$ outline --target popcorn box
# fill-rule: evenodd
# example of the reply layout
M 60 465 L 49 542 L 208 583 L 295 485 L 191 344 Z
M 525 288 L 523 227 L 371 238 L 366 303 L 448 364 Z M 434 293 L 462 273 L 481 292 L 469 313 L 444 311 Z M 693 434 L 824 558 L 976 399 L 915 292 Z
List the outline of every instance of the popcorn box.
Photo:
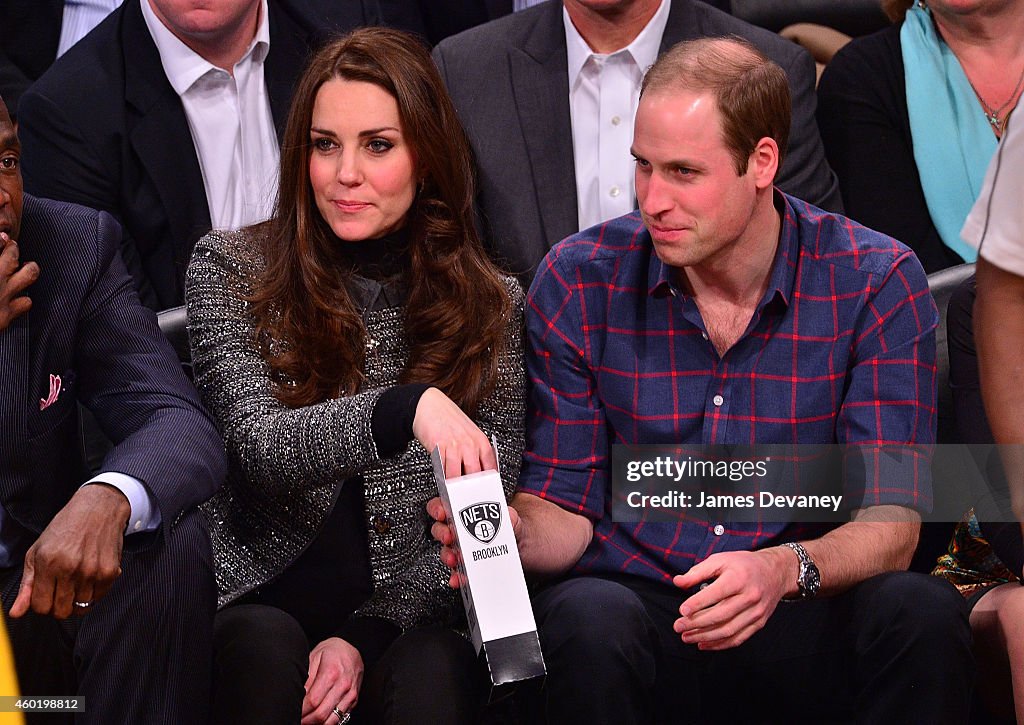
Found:
M 529 595 L 500 477 L 498 471 L 488 471 L 446 479 L 439 451 L 436 447 L 431 455 L 438 489 L 461 556 L 459 570 L 464 579 L 460 589 L 473 642 L 478 652 L 483 649 L 492 681 L 496 686 L 545 675 L 546 670 Z

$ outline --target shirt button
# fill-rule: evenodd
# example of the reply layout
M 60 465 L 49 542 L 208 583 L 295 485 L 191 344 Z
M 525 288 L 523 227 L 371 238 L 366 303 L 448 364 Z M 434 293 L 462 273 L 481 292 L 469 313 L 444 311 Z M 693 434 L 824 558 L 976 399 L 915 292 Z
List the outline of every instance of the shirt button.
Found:
M 704 340 L 708 340 L 709 338 L 707 333 L 706 332 L 702 332 L 701 335 Z
M 375 516 L 372 520 L 372 524 L 376 533 L 381 535 L 386 534 L 391 530 L 391 523 L 386 518 L 379 516 Z
M 719 395 L 715 395 L 713 399 L 713 402 L 715 406 L 720 406 L 724 403 L 724 399 L 723 396 Z
M 135 522 L 134 527 L 133 527 L 135 531 L 139 531 L 142 527 L 142 523 L 141 520 Z
M 618 186 L 613 186 L 609 191 L 609 195 L 614 198 L 619 196 L 620 192 L 620 190 Z
M 611 118 L 611 125 L 616 126 L 620 125 L 621 121 L 621 120 L 620 116 L 616 115 Z
M 725 531 L 725 527 L 720 524 L 714 526 L 713 532 L 717 536 L 722 536 Z

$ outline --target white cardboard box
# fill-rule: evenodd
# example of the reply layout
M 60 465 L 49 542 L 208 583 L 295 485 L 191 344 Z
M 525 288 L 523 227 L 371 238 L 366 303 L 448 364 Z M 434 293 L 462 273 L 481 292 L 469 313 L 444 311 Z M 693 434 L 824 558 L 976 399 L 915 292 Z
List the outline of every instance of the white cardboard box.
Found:
M 483 648 L 493 684 L 500 685 L 545 675 L 546 671 L 529 595 L 498 471 L 487 471 L 446 480 L 438 448 L 431 453 L 439 493 L 456 538 L 456 546 L 461 552 L 460 570 L 464 583 L 460 588 L 473 642 L 478 652 Z

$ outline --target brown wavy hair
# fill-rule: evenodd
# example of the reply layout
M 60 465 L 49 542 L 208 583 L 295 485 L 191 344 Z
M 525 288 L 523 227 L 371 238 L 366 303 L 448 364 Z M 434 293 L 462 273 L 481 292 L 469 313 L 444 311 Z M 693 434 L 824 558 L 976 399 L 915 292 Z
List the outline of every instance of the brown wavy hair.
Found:
M 364 379 L 366 331 L 361 317 L 344 286 L 352 270 L 338 258 L 339 242 L 317 209 L 309 179 L 311 113 L 319 88 L 330 79 L 372 82 L 396 99 L 403 135 L 424 178 L 405 221 L 410 235 L 405 332 L 410 354 L 398 382 L 423 382 L 438 388 L 469 413 L 475 412 L 481 400 L 494 389 L 505 322 L 512 309 L 507 285 L 484 249 L 473 224 L 474 172 L 469 144 L 444 85 L 426 48 L 411 34 L 384 28 L 362 28 L 327 44 L 311 60 L 296 88 L 281 148 L 280 188 L 275 213 L 259 233 L 266 264 L 256 291 L 250 298 L 258 343 L 270 366 L 278 399 L 290 406 L 301 406 L 356 392 Z

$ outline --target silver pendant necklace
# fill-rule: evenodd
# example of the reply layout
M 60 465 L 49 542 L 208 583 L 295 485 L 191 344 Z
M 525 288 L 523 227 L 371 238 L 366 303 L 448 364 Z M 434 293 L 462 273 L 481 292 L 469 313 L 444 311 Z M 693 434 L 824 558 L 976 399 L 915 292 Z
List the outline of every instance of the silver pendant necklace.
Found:
M 982 107 L 985 119 L 989 123 L 996 135 L 1001 137 L 1013 108 L 1008 108 L 1017 97 L 1024 83 L 1024 68 L 1023 66 L 1016 85 L 1006 102 L 995 109 L 986 102 L 968 77 L 968 82 Z

